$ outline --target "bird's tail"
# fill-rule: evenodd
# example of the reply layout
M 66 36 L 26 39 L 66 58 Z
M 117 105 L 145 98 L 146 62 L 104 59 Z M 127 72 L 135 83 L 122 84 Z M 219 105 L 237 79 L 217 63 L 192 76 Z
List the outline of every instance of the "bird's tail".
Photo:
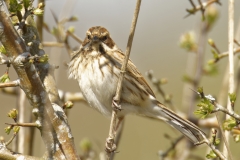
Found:
M 199 143 L 200 142 L 204 139 L 206 139 L 205 133 L 202 131 L 201 130 L 201 129 L 191 122 L 179 116 L 175 113 L 169 109 L 164 106 L 164 105 L 159 102 L 158 101 L 158 106 L 160 107 L 162 112 L 166 114 L 163 115 L 165 115 L 164 120 L 173 127 L 180 131 L 180 132 L 188 138 L 195 144 Z

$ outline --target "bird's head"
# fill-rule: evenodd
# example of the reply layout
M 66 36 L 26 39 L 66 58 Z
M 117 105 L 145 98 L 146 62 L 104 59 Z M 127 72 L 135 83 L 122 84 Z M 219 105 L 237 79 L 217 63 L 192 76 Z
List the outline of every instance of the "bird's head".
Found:
M 114 42 L 111 38 L 109 33 L 107 29 L 103 27 L 99 26 L 94 26 L 96 27 L 91 27 L 86 33 L 86 37 L 83 42 L 82 45 L 82 47 L 91 47 L 91 49 L 96 50 L 100 50 L 98 49 L 104 48 L 113 49 L 115 47 L 115 43 Z

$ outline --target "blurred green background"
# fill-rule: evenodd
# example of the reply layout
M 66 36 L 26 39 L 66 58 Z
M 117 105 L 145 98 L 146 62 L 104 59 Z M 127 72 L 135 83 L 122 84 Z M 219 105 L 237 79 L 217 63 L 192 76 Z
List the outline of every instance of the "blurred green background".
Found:
M 186 67 L 188 56 L 196 56 L 192 53 L 188 53 L 179 47 L 179 39 L 182 34 L 190 30 L 194 31 L 198 34 L 201 21 L 201 13 L 199 12 L 194 15 L 184 18 L 187 15 L 186 8 L 192 8 L 188 0 L 142 0 L 141 7 L 131 53 L 131 59 L 143 74 L 151 68 L 154 72 L 154 76 L 158 78 L 167 78 L 169 83 L 163 86 L 165 92 L 173 95 L 173 104 L 183 112 L 188 113 L 188 109 L 184 105 L 189 97 L 183 97 L 184 87 L 183 76 L 186 72 Z M 65 27 L 71 26 L 75 26 L 75 33 L 83 39 L 88 28 L 99 25 L 107 28 L 110 32 L 113 39 L 122 50 L 125 50 L 135 6 L 135 1 L 87 0 L 83 1 L 77 0 L 68 1 L 60 0 L 47 0 L 46 4 L 44 20 L 51 28 L 55 25 L 51 10 L 60 18 L 67 17 L 74 15 L 78 17 L 78 22 L 70 23 Z M 163 137 L 165 133 L 173 137 L 177 138 L 180 134 L 168 126 L 164 123 L 133 115 L 126 116 L 126 119 L 123 134 L 118 150 L 121 152 L 116 155 L 116 160 L 124 159 L 153 160 L 159 159 L 157 153 L 160 150 L 165 150 L 171 145 L 169 140 Z M 110 119 L 103 116 L 83 103 L 75 103 L 74 108 L 69 111 L 69 120 L 75 140 L 76 146 L 79 152 L 79 144 L 81 140 L 86 137 L 92 141 L 94 149 L 98 152 L 104 149 L 105 142 L 109 129 Z M 64 63 L 69 62 L 69 58 L 65 49 L 59 48 L 45 48 L 46 53 L 50 55 L 50 62 L 60 67 L 55 73 L 58 87 L 63 90 L 75 92 L 79 91 L 77 82 L 67 78 L 67 69 Z M 228 50 L 228 44 L 227 33 L 228 25 L 227 20 L 228 14 L 227 5 L 227 1 L 221 0 L 222 6 L 215 5 L 219 11 L 220 16 L 214 27 L 209 33 L 208 38 L 214 39 L 221 52 Z M 223 77 L 227 63 L 227 58 L 218 62 L 219 71 L 218 75 L 210 77 L 203 77 L 199 86 L 203 86 L 206 94 L 211 94 L 218 97 L 220 91 Z M 16 97 L 0 92 L 0 102 L 1 106 L 0 119 L 0 135 L 5 137 L 6 141 L 9 137 L 4 132 L 5 122 L 11 122 L 11 118 L 7 118 L 7 111 L 15 107 L 16 103 Z M 40 156 L 44 153 L 45 149 L 38 131 L 36 131 L 36 139 L 34 155 Z M 236 9 L 240 6 L 240 0 L 235 0 L 235 31 L 239 22 L 240 11 Z M 233 154 L 236 160 L 240 158 L 240 154 L 237 150 L 238 145 L 233 145 Z M 44 30 L 44 41 L 55 41 L 55 39 Z M 206 63 L 212 56 L 210 49 L 207 45 L 205 57 Z M 17 77 L 13 68 L 10 68 L 10 79 L 14 81 Z M 199 146 L 196 152 L 205 153 L 204 147 Z M 5 66 L 0 66 L 0 73 L 3 74 L 5 70 Z M 71 46 L 79 46 L 75 41 L 71 40 Z M 25 108 L 31 112 L 31 107 L 28 103 Z M 239 100 L 237 100 L 236 111 L 239 111 Z M 162 97 L 157 93 L 158 100 L 162 101 Z M 153 89 L 156 94 L 156 88 Z M 235 38 L 239 39 L 239 35 Z

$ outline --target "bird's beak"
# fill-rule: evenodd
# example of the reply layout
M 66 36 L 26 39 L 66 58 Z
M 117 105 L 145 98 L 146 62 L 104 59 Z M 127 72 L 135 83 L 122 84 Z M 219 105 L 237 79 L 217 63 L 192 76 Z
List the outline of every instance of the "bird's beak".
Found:
M 93 36 L 93 40 L 92 38 L 93 42 L 95 42 L 99 41 L 99 37 L 97 36 Z

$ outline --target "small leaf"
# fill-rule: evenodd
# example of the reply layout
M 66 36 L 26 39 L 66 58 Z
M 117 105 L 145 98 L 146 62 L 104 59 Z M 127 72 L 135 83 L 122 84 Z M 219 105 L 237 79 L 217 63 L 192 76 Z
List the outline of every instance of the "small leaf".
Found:
M 223 129 L 226 130 L 231 131 L 237 124 L 237 123 L 235 119 L 231 117 L 231 118 L 228 119 L 224 121 L 223 125 Z
M 0 48 L 0 53 L 5 54 L 3 55 L 7 55 L 7 53 L 3 45 L 1 45 Z
M 19 112 L 15 109 L 13 109 L 9 111 L 8 116 L 9 117 L 13 119 L 17 119 L 18 113 Z
M 6 134 L 9 134 L 11 132 L 12 128 L 12 126 L 9 126 L 4 129 Z
M 10 78 L 8 72 L 4 73 L 0 78 L 0 83 L 5 83 L 10 81 Z
M 218 138 L 216 138 L 214 144 L 215 145 L 221 144 L 220 143 L 220 139 Z
M 211 76 L 215 75 L 219 72 L 218 71 L 217 65 L 213 64 L 209 65 L 211 64 L 209 64 L 205 66 L 204 69 L 203 68 L 205 74 Z
M 196 51 L 197 48 L 196 37 L 194 32 L 186 32 L 188 33 L 184 33 L 180 38 L 180 42 L 179 43 L 181 48 L 182 48 L 188 51 L 188 52 L 192 52 Z
M 73 106 L 74 105 L 72 101 L 67 101 L 64 105 L 66 109 L 71 109 Z
M 29 9 L 28 8 L 30 5 L 30 0 L 23 0 L 23 5 L 25 9 Z
M 14 126 L 13 129 L 14 133 L 18 133 L 20 129 L 20 127 L 18 126 Z
M 41 56 L 38 60 L 39 63 L 44 63 L 48 62 L 49 59 L 47 54 L 45 54 Z
M 68 28 L 68 30 L 70 33 L 74 33 L 75 29 L 75 27 L 71 26 Z
M 236 99 L 236 94 L 234 93 L 229 93 L 228 96 L 229 94 L 229 98 L 231 103 L 235 103 Z
M 208 100 L 205 98 L 200 100 L 202 101 L 196 106 L 200 107 L 193 113 L 196 115 L 200 117 L 201 118 L 206 118 L 210 113 L 211 115 L 213 108 L 214 110 L 214 105 Z
M 33 10 L 33 14 L 38 16 L 42 16 L 44 12 L 44 10 L 37 8 Z
M 90 140 L 87 138 L 85 138 L 81 140 L 80 143 L 80 148 L 85 152 L 89 152 L 92 148 L 92 144 Z
M 40 9 L 44 9 L 45 5 L 45 4 L 41 2 L 41 3 L 38 4 L 38 8 Z
M 215 45 L 214 41 L 212 39 L 208 39 L 208 42 L 210 46 L 214 47 Z
M 18 4 L 17 0 L 10 0 L 9 7 L 9 11 L 12 12 L 16 12 L 21 10 L 22 9 L 22 5 L 20 4 Z
M 75 16 L 70 17 L 68 20 L 70 22 L 77 21 L 79 19 Z
M 219 55 L 215 50 L 211 49 L 211 51 L 213 55 L 214 59 L 219 59 Z
M 209 152 L 206 156 L 207 159 L 212 159 L 217 158 L 217 156 L 211 149 L 210 154 Z
M 192 78 L 188 75 L 184 75 L 183 78 L 184 83 L 185 82 L 192 83 L 194 82 L 193 78 Z

